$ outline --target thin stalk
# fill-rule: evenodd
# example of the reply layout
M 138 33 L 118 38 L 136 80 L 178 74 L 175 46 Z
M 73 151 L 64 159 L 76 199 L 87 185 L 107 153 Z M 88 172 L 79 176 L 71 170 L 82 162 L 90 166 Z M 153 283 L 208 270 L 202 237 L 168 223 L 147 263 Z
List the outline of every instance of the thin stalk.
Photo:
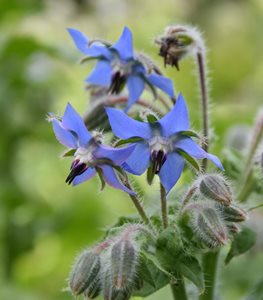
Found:
M 168 225 L 168 214 L 167 205 L 166 192 L 164 187 L 160 182 L 160 192 L 161 208 L 161 213 L 163 225 L 164 230 Z
M 175 283 L 170 284 L 171 290 L 172 290 L 173 298 L 175 300 L 186 300 L 188 299 L 185 287 L 184 280 L 182 276 L 178 275 L 177 277 L 178 281 Z
M 204 294 L 203 294 L 199 296 L 199 300 L 214 300 L 215 298 L 215 292 L 217 275 L 217 271 L 219 254 L 219 250 L 215 252 L 209 252 L 203 255 L 203 270 L 205 278 L 204 277 L 206 285 Z
M 203 51 L 201 52 L 197 52 L 197 61 L 198 73 L 200 88 L 201 94 L 202 114 L 202 120 L 203 124 L 202 125 L 202 129 L 204 138 L 204 142 L 202 144 L 202 148 L 207 152 L 208 152 L 209 146 L 209 131 L 208 104 L 208 90 L 206 77 L 207 75 L 205 64 L 205 59 Z M 207 159 L 204 159 L 202 163 L 202 167 L 203 171 L 206 171 L 207 165 Z
M 137 195 L 136 194 L 134 195 L 129 194 L 129 196 L 138 212 L 140 216 L 144 223 L 150 227 L 153 231 L 155 233 L 156 231 L 150 219 L 147 215 L 144 209 L 141 201 Z M 125 186 L 129 189 L 133 191 L 133 189 L 128 179 L 129 178 L 124 178 L 120 176 L 120 179 Z
M 247 199 L 253 188 L 253 184 L 251 184 L 251 181 L 253 181 L 253 176 L 254 158 L 259 145 L 263 137 L 263 112 L 260 112 L 260 113 L 256 121 L 254 132 L 252 139 L 251 146 L 248 152 L 247 159 L 244 170 L 243 174 L 244 174 L 240 182 L 241 189 L 239 191 L 237 199 L 241 202 L 245 201 Z

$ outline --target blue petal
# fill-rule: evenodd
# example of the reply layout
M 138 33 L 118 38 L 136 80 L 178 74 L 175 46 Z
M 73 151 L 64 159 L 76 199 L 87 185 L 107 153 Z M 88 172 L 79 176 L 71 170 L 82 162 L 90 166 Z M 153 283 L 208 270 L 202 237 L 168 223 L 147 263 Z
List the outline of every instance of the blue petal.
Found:
M 120 38 L 119 39 L 116 44 L 111 47 L 111 48 L 116 50 L 122 60 L 128 60 L 133 58 L 133 45 L 132 34 L 129 28 L 125 27 Z
M 219 168 L 222 170 L 224 170 L 224 168 L 221 162 L 218 157 L 212 154 L 207 153 L 207 158 L 211 161 Z
M 112 167 L 107 165 L 102 165 L 101 168 L 103 172 L 103 176 L 106 182 L 111 186 L 115 188 L 120 189 L 132 195 L 136 195 L 134 194 L 136 193 L 127 188 L 122 184 L 119 181 Z
M 151 84 L 157 87 L 163 91 L 171 97 L 174 98 L 175 96 L 174 92 L 173 85 L 172 81 L 168 78 L 161 75 L 155 74 L 156 73 L 151 73 L 151 74 L 147 76 L 147 78 Z
M 114 148 L 107 146 L 99 145 L 95 151 L 94 154 L 97 158 L 107 158 L 111 160 L 116 165 L 121 165 L 131 154 L 134 150 L 135 149 L 135 145 L 133 145 L 123 148 Z
M 152 131 L 148 123 L 136 121 L 128 116 L 122 111 L 117 109 L 107 107 L 106 110 L 112 130 L 116 136 L 122 139 L 128 139 L 132 137 L 140 137 L 144 139 L 150 139 L 152 135 Z
M 166 192 L 167 195 L 169 192 L 176 183 L 180 177 L 182 173 L 184 166 L 184 160 L 179 154 L 175 153 L 169 153 L 165 162 L 161 168 L 159 175 L 162 184 L 165 188 Z
M 75 177 L 72 183 L 73 186 L 77 185 L 81 183 L 83 183 L 83 182 L 88 180 L 96 175 L 96 170 L 93 168 L 88 168 L 87 170 L 80 175 Z
M 149 147 L 146 143 L 142 142 L 137 143 L 137 144 L 135 149 L 123 165 L 123 167 L 126 171 L 136 175 L 140 175 L 144 173 L 148 167 L 150 162 L 150 151 Z
M 181 131 L 185 131 L 189 130 L 190 127 L 188 114 L 188 110 L 182 94 L 179 94 L 178 98 L 175 105 L 171 111 L 158 121 L 161 124 L 163 136 L 168 137 L 176 133 Z
M 133 75 L 129 75 L 127 81 L 127 85 L 129 93 L 129 96 L 126 111 L 139 99 L 144 89 L 145 84 L 143 79 L 139 76 Z
M 100 86 L 109 86 L 111 82 L 111 78 L 112 70 L 111 66 L 109 62 L 105 60 L 99 60 L 96 65 L 89 77 L 85 80 L 89 83 Z
M 81 31 L 74 29 L 69 28 L 68 31 L 72 38 L 78 50 L 87 55 L 91 57 L 97 57 L 102 56 L 108 59 L 110 59 L 111 55 L 111 53 L 107 47 L 103 45 L 99 45 L 93 44 L 90 46 L 89 45 L 89 41 L 88 39 Z
M 78 147 L 76 138 L 73 134 L 66 130 L 58 120 L 54 119 L 52 122 L 54 132 L 57 139 L 60 143 L 67 147 L 76 149 Z
M 81 116 L 76 112 L 72 106 L 68 103 L 62 119 L 62 124 L 64 128 L 73 132 L 78 136 L 79 144 L 82 148 L 83 147 L 87 146 L 89 142 L 92 137 L 90 133 L 88 131 Z
M 194 141 L 189 137 L 184 137 L 182 138 L 181 138 L 174 143 L 174 147 L 182 150 L 189 154 L 191 156 L 195 158 L 200 159 L 207 158 L 207 153 Z
M 206 158 L 210 160 L 217 166 L 221 169 L 223 170 L 224 169 L 220 161 L 217 157 L 213 155 L 208 153 L 201 148 L 198 144 L 189 137 L 184 137 L 186 138 L 182 138 L 174 143 L 174 147 L 177 148 L 181 149 L 187 153 L 191 156 L 195 158 L 200 159 Z

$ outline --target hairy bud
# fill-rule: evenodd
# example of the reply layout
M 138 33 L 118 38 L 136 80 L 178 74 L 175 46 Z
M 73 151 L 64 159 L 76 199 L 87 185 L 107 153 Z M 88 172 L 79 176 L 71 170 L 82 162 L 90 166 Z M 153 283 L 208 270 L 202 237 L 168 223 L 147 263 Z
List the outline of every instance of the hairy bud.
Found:
M 98 275 L 94 280 L 84 292 L 84 297 L 87 299 L 95 299 L 101 293 L 102 287 L 100 276 Z
M 199 189 L 202 194 L 206 197 L 210 199 L 212 199 L 224 205 L 230 205 L 230 204 L 232 200 L 232 192 L 230 187 L 224 178 L 224 177 L 218 174 L 210 174 L 202 176 L 199 180 Z
M 184 212 L 190 212 L 193 217 L 192 222 L 193 229 L 197 235 L 206 245 L 210 247 L 214 247 L 221 246 L 226 244 L 228 240 L 228 230 L 220 211 L 216 206 L 208 202 L 201 200 L 203 201 L 197 201 L 190 203 L 184 208 Z
M 93 284 L 100 270 L 100 257 L 98 253 L 92 249 L 93 250 L 86 250 L 82 253 L 80 255 L 77 259 L 72 269 L 69 280 L 69 285 L 72 292 L 75 296 L 76 296 L 82 293 Z
M 228 223 L 227 226 L 228 230 L 230 234 L 236 234 L 240 232 L 241 231 L 240 227 L 236 224 L 234 223 Z
M 120 290 L 124 289 L 134 282 L 135 275 L 138 258 L 137 249 L 130 240 L 123 239 L 125 240 L 120 240 L 116 242 L 113 246 L 111 250 L 111 266 L 112 282 L 113 286 L 116 290 Z
M 229 222 L 242 222 L 246 220 L 247 219 L 247 215 L 246 211 L 245 211 L 236 205 L 232 204 L 228 206 L 223 206 L 221 207 L 223 214 L 224 220 L 228 221 Z

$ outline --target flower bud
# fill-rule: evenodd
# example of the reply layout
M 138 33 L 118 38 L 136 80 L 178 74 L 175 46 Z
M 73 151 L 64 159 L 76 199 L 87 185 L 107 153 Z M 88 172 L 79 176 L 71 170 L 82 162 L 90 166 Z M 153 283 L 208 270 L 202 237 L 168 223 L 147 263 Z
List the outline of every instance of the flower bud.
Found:
M 69 285 L 72 292 L 75 296 L 76 296 L 82 293 L 93 284 L 94 280 L 97 277 L 100 270 L 100 256 L 97 252 L 92 249 L 93 250 L 86 250 L 82 253 L 80 255 L 77 259 L 72 269 L 69 280 Z
M 230 234 L 236 234 L 240 232 L 241 231 L 240 227 L 236 224 L 234 223 L 228 223 L 227 226 L 228 230 Z
M 214 209 L 208 207 L 203 209 L 202 213 L 199 214 L 197 218 L 197 222 L 198 230 L 200 234 L 202 239 L 207 242 L 209 246 L 218 246 L 225 245 L 227 242 L 228 238 L 228 234 L 226 226 L 224 225 L 223 221 L 220 217 L 219 213 Z
M 117 241 L 112 247 L 111 252 L 111 276 L 113 288 L 117 290 L 121 290 L 125 289 L 134 283 L 136 268 L 137 267 L 138 255 L 136 247 L 131 241 L 127 239 Z
M 233 204 L 232 204 L 228 206 L 223 206 L 221 207 L 223 214 L 224 220 L 230 222 L 242 222 L 246 220 L 247 219 L 247 215 L 246 211 L 245 211 L 237 206 Z
M 227 227 L 221 215 L 221 211 L 214 205 L 208 202 L 203 200 L 199 201 L 195 201 L 185 206 L 184 213 L 188 212 L 193 216 L 189 218 L 192 222 L 193 229 L 199 238 L 209 247 L 214 247 L 221 246 L 226 244 L 228 240 L 228 232 Z
M 102 287 L 101 282 L 99 274 L 85 291 L 84 290 L 84 295 L 86 299 L 95 299 L 101 293 Z
M 208 198 L 212 199 L 223 204 L 224 205 L 230 205 L 230 204 L 232 200 L 232 192 L 230 187 L 224 178 L 224 177 L 218 174 L 209 174 L 201 177 L 199 185 L 199 189 L 202 194 Z

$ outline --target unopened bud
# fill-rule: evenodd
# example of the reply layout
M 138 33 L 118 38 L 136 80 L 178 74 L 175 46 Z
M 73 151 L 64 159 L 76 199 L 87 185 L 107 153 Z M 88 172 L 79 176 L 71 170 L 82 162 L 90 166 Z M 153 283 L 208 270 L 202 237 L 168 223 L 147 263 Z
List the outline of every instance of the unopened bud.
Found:
M 203 201 L 198 201 L 188 204 L 185 208 L 185 212 L 188 211 L 191 213 L 194 218 L 192 223 L 194 227 L 193 229 L 199 237 L 204 243 L 210 247 L 214 247 L 224 245 L 228 242 L 228 233 L 227 228 L 221 215 L 221 212 L 215 206 L 210 203 Z
M 128 239 L 123 239 L 118 241 L 112 246 L 111 253 L 111 276 L 113 288 L 117 290 L 121 290 L 125 289 L 134 283 L 136 270 L 138 259 L 138 252 L 135 245 Z
M 201 193 L 206 197 L 214 200 L 223 204 L 224 205 L 230 205 L 230 204 L 232 200 L 232 192 L 230 187 L 224 178 L 224 177 L 218 174 L 207 174 L 209 175 L 202 176 L 200 181 L 199 188 Z
M 100 276 L 98 275 L 90 285 L 84 292 L 84 295 L 86 299 L 95 299 L 101 293 L 102 287 Z
M 242 222 L 246 220 L 247 219 L 247 215 L 246 211 L 245 211 L 239 207 L 233 204 L 232 204 L 228 206 L 223 206 L 221 207 L 224 220 L 230 222 Z
M 130 288 L 123 290 L 116 290 L 112 285 L 110 280 L 107 280 L 110 278 L 110 272 L 106 272 L 105 277 L 106 281 L 104 287 L 104 300 L 126 300 L 130 299 L 132 293 L 132 289 Z
M 240 232 L 241 230 L 239 226 L 237 224 L 233 223 L 229 223 L 228 225 L 227 223 L 227 227 L 230 234 L 236 234 Z
M 93 284 L 95 278 L 97 277 L 100 270 L 100 256 L 97 252 L 92 249 L 93 250 L 86 250 L 77 258 L 76 262 L 73 267 L 72 270 L 69 280 L 69 285 L 71 290 L 74 295 L 78 295 L 84 292 L 89 286 Z
M 220 217 L 217 211 L 211 208 L 205 208 L 201 214 L 199 215 L 197 220 L 197 224 L 202 235 L 204 239 L 208 241 L 211 246 L 214 245 L 224 245 L 227 243 L 228 237 L 228 233 L 226 227 Z

